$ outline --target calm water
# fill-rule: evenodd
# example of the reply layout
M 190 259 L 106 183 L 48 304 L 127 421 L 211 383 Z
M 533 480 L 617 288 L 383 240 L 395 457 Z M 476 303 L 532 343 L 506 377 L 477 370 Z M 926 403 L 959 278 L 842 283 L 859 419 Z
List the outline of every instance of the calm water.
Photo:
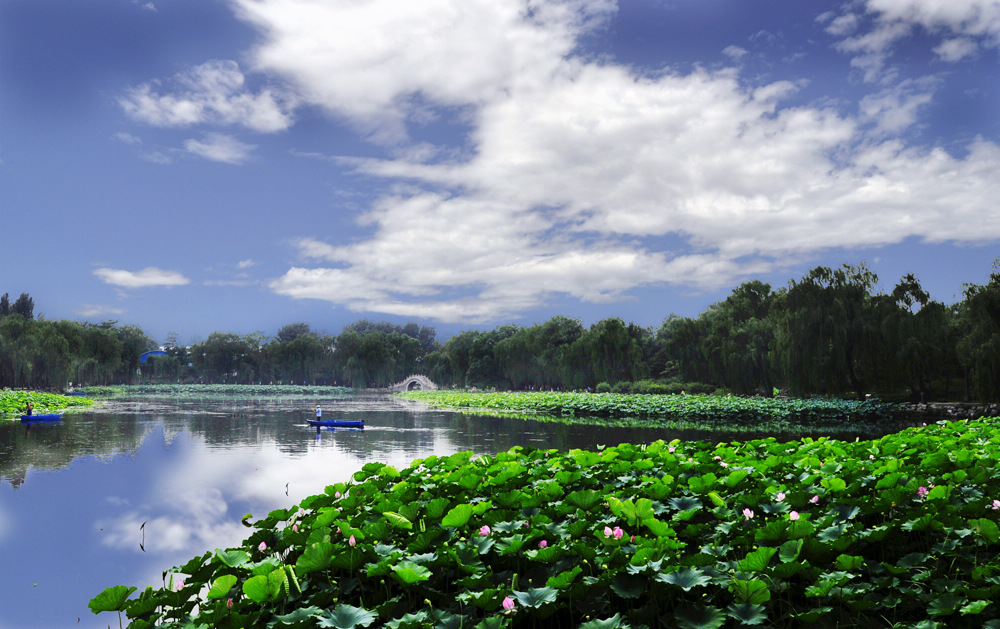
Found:
M 67 415 L 61 423 L 26 427 L 17 422 L 0 421 L 0 629 L 104 628 L 118 625 L 116 614 L 92 615 L 86 604 L 108 585 L 162 585 L 162 572 L 208 550 L 236 545 L 249 531 L 239 521 L 248 512 L 256 519 L 279 507 L 287 507 L 333 483 L 346 480 L 367 462 L 380 461 L 404 468 L 414 459 L 465 451 L 491 455 L 518 445 L 560 449 L 587 448 L 624 442 L 647 443 L 660 438 L 713 438 L 707 435 L 669 434 L 662 430 L 611 429 L 503 419 L 430 411 L 382 395 L 324 401 L 324 416 L 366 420 L 365 430 L 325 430 L 319 434 L 304 422 L 316 400 L 149 400 Z

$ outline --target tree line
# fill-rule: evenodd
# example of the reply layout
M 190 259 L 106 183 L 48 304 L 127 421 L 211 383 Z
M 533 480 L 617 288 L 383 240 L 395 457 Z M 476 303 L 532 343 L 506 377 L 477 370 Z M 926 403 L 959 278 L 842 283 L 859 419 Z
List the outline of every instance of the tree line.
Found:
M 321 335 L 304 322 L 286 325 L 274 336 L 214 332 L 204 341 L 184 347 L 171 335 L 162 346 L 166 354 L 140 364 L 139 355 L 160 346 L 136 326 L 34 320 L 31 296 L 24 294 L 11 306 L 7 294 L 0 301 L 0 387 L 60 388 L 67 382 L 99 384 L 143 382 L 333 384 L 355 387 L 386 387 L 414 373 L 423 373 L 442 386 L 512 389 L 588 389 L 598 391 L 665 392 L 724 390 L 736 394 L 770 394 L 777 389 L 796 395 L 876 396 L 917 401 L 968 399 L 1000 400 L 1000 260 L 986 285 L 965 284 L 962 301 L 949 306 L 932 300 L 913 275 L 906 275 L 888 292 L 877 291 L 878 277 L 865 266 L 817 267 L 778 290 L 758 280 L 746 282 L 695 318 L 671 315 L 656 329 L 609 317 L 586 328 L 579 320 L 559 315 L 534 326 L 503 324 L 491 330 L 466 330 L 440 344 L 433 327 L 362 320 L 346 326 L 339 335 Z

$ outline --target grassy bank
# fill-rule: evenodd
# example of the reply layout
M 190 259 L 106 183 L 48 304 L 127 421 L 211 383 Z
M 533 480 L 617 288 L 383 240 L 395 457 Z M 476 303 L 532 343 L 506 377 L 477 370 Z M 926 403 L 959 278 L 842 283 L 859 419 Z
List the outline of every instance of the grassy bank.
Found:
M 35 414 L 41 414 L 58 412 L 71 407 L 87 407 L 93 405 L 93 401 L 85 397 L 67 396 L 49 393 L 32 391 L 0 391 L 0 418 L 10 419 L 18 417 L 25 412 L 26 405 L 29 401 L 33 404 Z
M 321 397 L 331 399 L 347 397 L 353 393 L 353 389 L 335 386 L 288 385 L 210 384 L 145 384 L 139 385 L 99 387 L 88 387 L 84 389 L 89 395 L 104 398 L 127 399 L 147 397 L 198 398 L 218 397 L 235 398 L 244 397 Z
M 1000 419 L 933 424 L 870 441 L 805 440 L 782 443 L 769 439 L 737 443 L 678 442 L 612 446 L 596 452 L 516 449 L 495 456 L 475 458 L 471 453 L 417 460 L 404 470 L 369 462 L 352 480 L 256 521 L 242 547 L 207 553 L 173 570 L 164 588 L 149 588 L 133 599 L 134 588 L 115 586 L 94 597 L 92 610 L 123 610 L 133 627 L 392 627 L 717 627 L 741 625 L 843 627 L 1000 627 L 1000 498 Z

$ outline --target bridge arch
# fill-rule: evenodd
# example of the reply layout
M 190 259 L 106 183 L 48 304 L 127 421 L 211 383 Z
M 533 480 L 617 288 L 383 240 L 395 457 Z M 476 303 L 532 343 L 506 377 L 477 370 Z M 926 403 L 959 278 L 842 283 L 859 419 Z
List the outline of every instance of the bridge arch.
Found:
M 415 374 L 409 376 L 398 383 L 389 388 L 393 391 L 405 391 L 417 389 L 428 390 L 437 390 L 438 386 L 430 380 L 427 376 Z

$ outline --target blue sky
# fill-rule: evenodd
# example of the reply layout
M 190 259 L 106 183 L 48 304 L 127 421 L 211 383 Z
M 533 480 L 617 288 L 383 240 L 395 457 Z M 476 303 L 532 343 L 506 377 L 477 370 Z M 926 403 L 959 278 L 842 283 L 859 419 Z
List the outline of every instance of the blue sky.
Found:
M 434 325 L 440 336 L 512 322 L 530 325 L 562 313 L 589 324 L 609 315 L 655 327 L 670 313 L 695 316 L 744 281 L 759 278 L 779 288 L 815 266 L 867 262 L 887 292 L 903 274 L 913 272 L 936 300 L 954 304 L 966 282 L 984 283 L 1000 250 L 1000 6 L 993 0 L 720 1 L 502 0 L 0 0 L 0 292 L 30 293 L 45 318 L 134 323 L 161 342 L 175 332 L 182 342 L 198 341 L 214 331 L 274 334 L 282 324 L 304 321 L 329 334 L 360 318 Z

